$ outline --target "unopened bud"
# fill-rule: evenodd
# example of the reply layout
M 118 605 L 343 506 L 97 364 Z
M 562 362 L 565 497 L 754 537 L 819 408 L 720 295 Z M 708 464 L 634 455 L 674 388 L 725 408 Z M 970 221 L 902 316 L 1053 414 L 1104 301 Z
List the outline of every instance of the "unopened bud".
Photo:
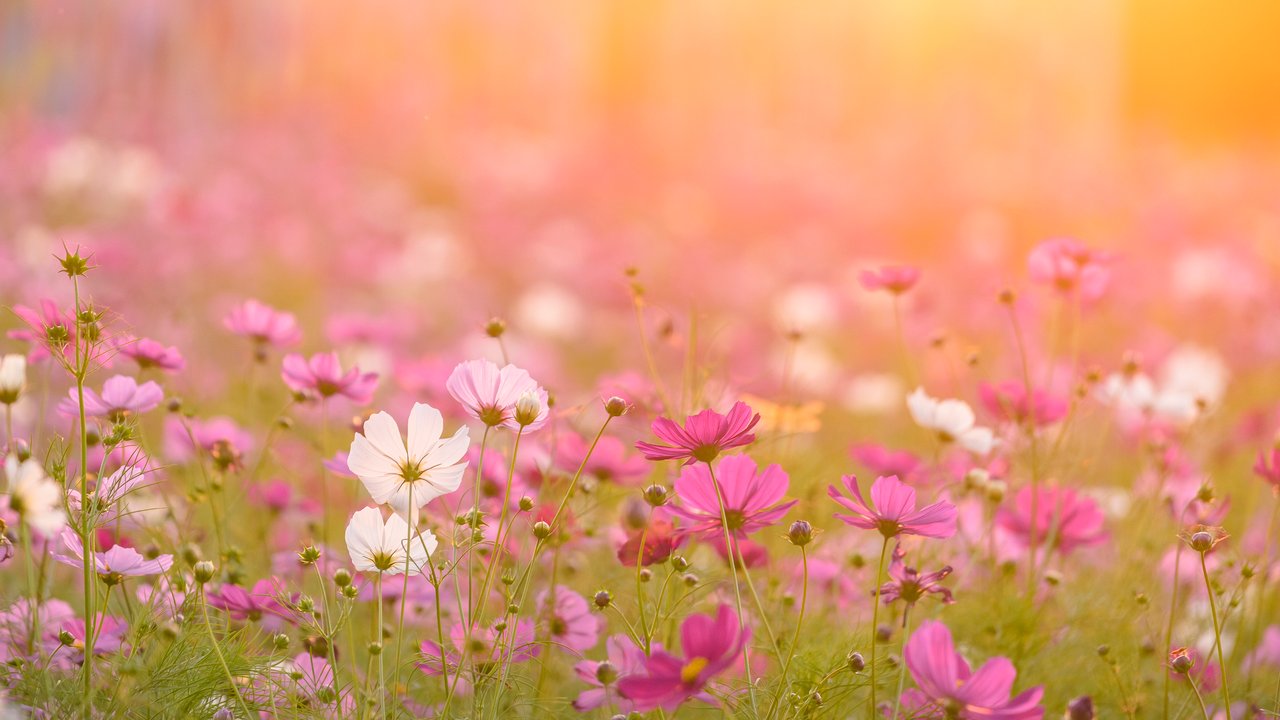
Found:
M 865 661 L 861 653 L 857 652 L 852 652 L 846 656 L 846 664 L 852 672 L 860 672 L 865 669 Z
M 646 502 L 655 507 L 662 506 L 667 502 L 668 492 L 666 488 L 659 484 L 652 484 L 645 488 L 643 495 Z
M 618 417 L 623 415 L 627 412 L 629 407 L 627 403 L 623 398 L 616 396 L 612 396 L 603 403 L 607 414 L 613 417 Z
M 789 541 L 795 546 L 802 547 L 810 543 L 813 538 L 813 530 L 812 526 L 809 522 L 802 520 L 796 520 L 790 526 L 787 536 Z
M 544 521 L 539 521 L 533 525 L 533 535 L 539 540 L 543 540 L 547 538 L 551 535 L 551 528 L 549 524 Z
M 211 581 L 216 573 L 216 566 L 210 561 L 204 560 L 196 563 L 193 567 L 193 572 L 194 578 L 197 583 L 202 585 Z
M 599 590 L 594 596 L 594 603 L 597 608 L 602 610 L 608 608 L 612 602 L 612 597 L 610 592 L 606 590 Z

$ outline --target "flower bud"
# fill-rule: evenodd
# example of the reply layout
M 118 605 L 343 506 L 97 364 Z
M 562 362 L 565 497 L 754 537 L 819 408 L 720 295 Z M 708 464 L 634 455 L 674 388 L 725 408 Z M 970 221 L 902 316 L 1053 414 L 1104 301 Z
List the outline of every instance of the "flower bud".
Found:
M 193 572 L 194 578 L 197 583 L 202 585 L 211 581 L 216 573 L 216 566 L 210 561 L 204 560 L 196 563 L 193 567 Z
M 787 536 L 789 541 L 795 546 L 802 547 L 810 543 L 813 538 L 813 529 L 810 523 L 804 520 L 796 520 L 790 526 Z
M 530 512 L 534 507 L 534 502 L 532 498 L 526 495 L 520 498 L 518 507 L 523 512 Z
M 1000 480 L 992 480 L 987 483 L 985 487 L 985 493 L 987 500 L 995 504 L 1002 502 L 1007 492 L 1007 483 Z
M 1199 531 L 1191 535 L 1190 540 L 1190 545 L 1194 551 L 1205 553 L 1213 547 L 1213 537 L 1211 533 L 1204 531 Z
M 527 391 L 520 396 L 517 400 L 514 411 L 514 418 L 519 425 L 524 426 L 530 425 L 537 421 L 544 408 L 541 400 L 535 392 Z
M 502 318 L 494 317 L 489 320 L 484 326 L 484 330 L 487 335 L 492 338 L 499 338 L 505 333 L 506 325 Z
M 544 540 L 551 535 L 551 528 L 549 524 L 544 521 L 539 521 L 533 525 L 533 533 L 536 539 L 540 540 Z
M 336 586 L 340 588 L 344 588 L 350 584 L 352 580 L 352 574 L 345 568 L 339 568 L 334 572 L 333 580 Z
M 58 634 L 59 643 L 63 646 L 70 646 L 74 645 L 76 641 L 74 636 L 68 630 L 61 630 Z
M 272 641 L 274 648 L 278 651 L 283 651 L 287 649 L 290 643 L 289 638 L 285 633 L 278 633 L 273 636 Z
M 1174 649 L 1170 654 L 1169 659 L 1169 665 L 1174 672 L 1181 674 L 1185 674 L 1189 673 L 1193 666 L 1194 662 L 1190 656 L 1186 647 Z
M 618 396 L 613 396 L 604 401 L 605 410 L 610 417 L 618 417 L 623 415 L 628 411 L 629 407 L 626 401 L 622 398 Z
M 846 656 L 846 664 L 852 672 L 860 672 L 865 669 L 865 661 L 860 652 L 852 652 Z
M 646 583 L 650 581 L 652 577 L 652 571 L 648 568 L 642 568 L 638 573 L 638 577 L 640 581 Z
M 609 607 L 612 602 L 612 597 L 610 592 L 606 590 L 600 590 L 593 596 L 594 603 L 597 608 L 603 610 Z
M 304 565 L 309 566 L 314 564 L 321 557 L 321 552 L 313 546 L 306 546 L 298 554 L 299 561 Z
M 685 572 L 690 566 L 689 561 L 684 556 L 676 555 L 671 558 L 672 567 L 678 572 Z
M 341 589 L 342 594 L 344 598 L 352 600 L 358 597 L 359 591 L 357 587 L 353 585 L 349 585 Z
M 666 488 L 659 484 L 652 484 L 645 488 L 643 495 L 646 502 L 655 507 L 662 506 L 667 502 L 668 492 Z
M 11 405 L 17 402 L 26 384 L 26 359 L 24 355 L 18 354 L 8 354 L 0 358 L 0 403 Z
M 372 656 L 376 656 L 381 655 L 383 648 L 382 643 L 374 641 L 376 642 L 370 642 L 367 646 L 368 653 Z
M 699 581 L 699 577 L 695 574 L 691 573 L 687 573 L 682 576 L 682 580 L 686 586 L 693 587 L 697 585 Z
M 618 678 L 618 672 L 616 668 L 613 664 L 606 660 L 599 663 L 596 669 L 596 679 L 603 685 L 610 685 Z

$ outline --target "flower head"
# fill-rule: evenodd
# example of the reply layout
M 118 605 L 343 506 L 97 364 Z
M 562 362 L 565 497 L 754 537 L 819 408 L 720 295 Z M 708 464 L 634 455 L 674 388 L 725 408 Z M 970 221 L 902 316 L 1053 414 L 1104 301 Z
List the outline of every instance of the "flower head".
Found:
M 585 660 L 576 664 L 574 670 L 579 679 L 592 687 L 580 693 L 573 702 L 573 708 L 579 712 L 587 712 L 607 704 L 616 705 L 618 712 L 627 713 L 635 709 L 631 701 L 621 696 L 616 686 L 619 680 L 642 672 L 646 658 L 644 650 L 623 633 L 609 637 L 606 642 L 607 661 L 595 661 Z M 653 645 L 653 650 L 661 650 L 661 646 L 656 641 Z
M 490 427 L 502 426 L 514 431 L 523 428 L 527 432 L 541 428 L 548 421 L 548 393 L 533 380 L 527 371 L 510 364 L 500 367 L 487 360 L 478 359 L 459 363 L 446 381 L 446 387 L 452 397 L 461 404 L 469 415 Z
M 717 675 L 729 668 L 740 654 L 750 635 L 749 630 L 740 627 L 738 618 L 730 607 L 722 604 L 714 617 L 700 614 L 689 616 L 681 625 L 681 648 L 684 658 L 660 649 L 653 649 L 644 662 L 643 671 L 618 680 L 618 689 L 624 697 L 632 701 L 636 710 L 646 712 L 660 707 L 671 712 L 688 699 L 695 697 L 714 703 L 713 699 L 703 691 L 707 684 Z
M 906 643 L 903 654 L 906 665 L 920 690 L 909 698 L 904 696 L 904 704 L 921 709 L 927 716 L 934 713 L 965 720 L 1039 720 L 1045 714 L 1040 704 L 1044 688 L 1036 687 L 1014 697 L 1009 698 L 1017 673 L 1012 662 L 1003 657 L 992 658 L 975 672 L 971 672 L 969 665 L 955 650 L 951 634 L 945 625 L 936 621 L 927 621 L 920 626 Z
M 27 361 L 25 356 L 20 354 L 7 354 L 0 358 L 0 403 L 11 405 L 18 400 L 26 384 L 26 369 Z
M 172 346 L 166 346 L 155 340 L 147 338 L 134 339 L 130 338 L 124 338 L 116 342 L 120 354 L 133 359 L 140 369 L 154 368 L 171 373 L 178 372 L 185 368 L 185 361 L 178 349 Z
M 363 434 L 355 435 L 348 454 L 348 468 L 361 480 L 376 502 L 389 504 L 414 519 L 418 510 L 437 497 L 455 491 L 459 488 L 467 463 L 464 458 L 469 445 L 468 428 L 462 426 L 448 439 L 442 438 L 443 418 L 439 411 L 425 403 L 416 403 L 409 414 L 407 438 L 402 437 L 397 422 L 385 411 L 375 413 L 363 425 Z
M 1106 541 L 1105 517 L 1095 501 L 1079 494 L 1073 489 L 1039 488 L 1034 517 L 1032 511 L 1032 488 L 1024 487 L 1015 498 L 1013 508 L 1002 508 L 997 515 L 996 522 L 1001 529 L 1009 533 L 1024 547 L 1034 544 L 1039 545 L 1051 540 L 1054 548 L 1066 555 L 1077 548 L 1096 545 Z
M 595 647 L 604 624 L 600 616 L 592 614 L 590 603 L 581 595 L 562 585 L 556 585 L 553 592 L 544 590 L 539 596 L 538 604 L 541 609 L 539 616 L 549 620 L 549 638 L 554 642 L 572 651 L 580 654 Z
M 919 279 L 921 274 L 919 269 L 911 266 L 885 266 L 875 270 L 864 270 L 859 277 L 859 281 L 864 288 L 871 291 L 884 290 L 895 295 L 904 294 L 915 286 Z
M 1029 274 L 1034 281 L 1049 285 L 1056 291 L 1064 295 L 1074 295 L 1085 301 L 1096 300 L 1105 292 L 1110 278 L 1110 269 L 1106 266 L 1111 257 L 1105 252 L 1093 250 L 1076 240 L 1067 238 L 1057 238 L 1044 241 L 1035 247 L 1028 256 Z
M 778 464 L 769 465 L 760 473 L 756 462 L 744 454 L 724 458 L 719 464 L 714 477 L 709 466 L 702 464 L 685 467 L 675 483 L 675 490 L 682 503 L 668 507 L 671 513 L 691 523 L 681 531 L 706 538 L 723 537 L 722 503 L 729 533 L 740 540 L 752 533 L 777 523 L 797 501 L 782 502 L 789 484 L 788 476 Z
M 133 377 L 118 375 L 105 380 L 101 394 L 89 388 L 84 388 L 84 409 L 87 416 L 105 418 L 112 422 L 117 422 L 127 417 L 149 411 L 157 407 L 164 400 L 164 394 L 157 382 L 149 381 L 139 384 Z M 60 402 L 58 408 L 64 415 L 73 416 L 79 413 L 79 400 L 75 388 L 68 390 L 68 397 Z
M 8 509 L 16 513 L 30 527 L 46 537 L 51 537 L 65 527 L 67 519 L 62 507 L 63 492 L 59 483 L 48 477 L 43 466 L 32 458 L 19 462 L 16 454 L 10 453 L 5 459 L 5 471 L 10 490 L 7 500 Z
M 118 584 L 123 577 L 154 575 L 167 572 L 173 562 L 173 555 L 161 555 L 150 560 L 132 548 L 120 545 L 115 545 L 103 552 L 95 552 L 93 559 L 93 570 L 107 584 Z M 62 541 L 72 555 L 52 554 L 55 560 L 74 567 L 83 567 L 85 561 L 84 550 L 80 537 L 69 528 L 64 528 L 61 534 Z
M 437 547 L 437 540 L 428 529 L 411 535 L 409 525 L 399 514 L 393 513 L 385 520 L 380 509 L 373 507 L 366 507 L 354 513 L 346 529 L 345 540 L 353 565 L 357 571 L 377 572 L 390 575 L 403 574 L 407 565 L 410 573 L 420 573 Z
M 917 388 L 907 399 L 908 409 L 915 422 L 923 428 L 935 431 L 940 441 L 944 443 L 955 443 L 977 455 L 986 455 L 992 450 L 996 443 L 992 429 L 975 426 L 976 417 L 969 405 L 958 399 L 939 400 L 930 396 L 921 388 Z
M 1268 450 L 1259 451 L 1253 470 L 1256 475 L 1272 486 L 1273 492 L 1280 493 L 1280 444 Z
M 354 403 L 361 405 L 370 403 L 379 376 L 375 373 L 362 373 L 357 366 L 344 373 L 336 352 L 313 354 L 310 359 L 304 359 L 302 355 L 294 353 L 285 356 L 282 365 L 282 378 L 290 389 L 308 398 L 315 399 L 326 399 L 337 396 L 345 397 Z
M 877 530 L 886 537 L 901 535 L 917 535 L 936 538 L 949 538 L 955 534 L 957 511 L 954 505 L 945 501 L 936 502 L 916 511 L 916 491 L 893 476 L 880 477 L 871 485 L 871 505 L 863 499 L 855 475 L 842 476 L 842 482 L 854 496 L 852 500 L 846 497 L 832 484 L 828 489 L 829 496 L 854 515 L 834 514 L 837 518 L 854 527 Z
M 296 344 L 301 338 L 301 332 L 295 316 L 291 313 L 279 311 L 256 300 L 250 299 L 231 310 L 223 320 L 224 326 L 233 333 L 249 338 L 261 345 L 287 346 Z
M 952 568 L 948 565 L 937 571 L 922 575 L 914 568 L 904 565 L 905 554 L 899 545 L 894 549 L 889 571 L 891 580 L 882 585 L 879 594 L 886 605 L 900 599 L 909 606 L 913 605 L 928 594 L 937 594 L 945 605 L 954 602 L 951 591 L 939 583 L 951 574 Z
M 1041 427 L 1051 425 L 1063 419 L 1070 408 L 1067 399 L 1044 390 L 1032 388 L 1029 398 L 1025 382 L 1013 380 L 996 383 L 983 383 L 979 385 L 979 397 L 984 408 L 994 416 L 1002 420 L 1019 424 L 1031 424 Z
M 759 414 L 754 414 L 746 403 L 739 401 L 724 416 L 709 409 L 687 417 L 683 427 L 668 418 L 660 417 L 654 420 L 651 427 L 653 432 L 665 445 L 642 441 L 635 444 L 647 459 L 654 461 L 684 459 L 686 464 L 697 462 L 710 463 L 725 450 L 748 445 L 755 441 L 755 435 L 750 432 L 760 420 Z

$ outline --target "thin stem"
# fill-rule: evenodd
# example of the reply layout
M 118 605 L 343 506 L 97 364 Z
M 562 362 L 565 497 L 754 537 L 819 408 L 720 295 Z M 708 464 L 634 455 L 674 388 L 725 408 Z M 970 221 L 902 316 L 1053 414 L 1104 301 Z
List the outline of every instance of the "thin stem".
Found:
M 496 568 L 500 564 L 503 548 L 503 527 L 507 520 L 511 499 L 511 488 L 513 484 L 515 468 L 521 441 L 525 427 L 521 426 L 516 435 L 509 464 L 509 468 L 503 502 L 495 535 L 493 552 L 486 572 L 479 597 L 480 605 L 473 623 L 482 623 L 484 614 L 484 604 L 495 575 Z
M 642 645 L 646 655 L 650 654 L 651 648 L 645 616 L 645 594 L 643 590 L 642 575 L 644 554 L 649 528 L 652 522 L 653 509 L 651 506 L 645 526 L 641 531 L 637 553 L 635 578 L 636 592 L 639 616 L 639 622 L 642 632 Z M 655 624 L 658 610 L 655 607 Z
M 740 633 L 745 632 L 745 619 L 743 613 L 741 595 L 737 571 L 737 562 L 733 543 L 728 527 L 727 512 L 722 493 L 711 463 L 707 461 L 708 470 L 717 499 L 721 518 L 721 523 L 726 549 L 729 556 L 730 567 L 732 574 L 738 620 Z M 748 644 L 744 642 L 742 651 L 747 676 L 749 695 L 753 712 L 758 712 L 754 690 L 755 686 L 750 665 Z
M 1216 645 L 1221 677 L 1221 686 L 1226 720 L 1232 720 L 1231 703 L 1228 686 L 1227 671 L 1221 640 L 1221 628 L 1213 590 L 1207 570 L 1206 554 L 1202 552 L 1200 556 L 1202 572 L 1209 600 L 1214 628 Z
M 399 688 L 399 675 L 401 667 L 403 645 L 404 621 L 408 595 L 408 582 L 410 573 L 411 555 L 410 548 L 415 530 L 414 518 L 417 509 L 414 505 L 413 494 L 413 483 L 407 483 L 408 493 L 408 501 L 407 508 L 408 516 L 406 524 L 407 528 L 407 534 L 404 547 L 405 553 L 405 559 L 399 615 L 396 634 L 396 659 L 393 669 L 393 687 Z
M 234 695 L 248 719 L 255 717 L 242 696 L 223 655 L 212 627 L 208 611 L 207 600 L 203 584 L 199 584 L 199 591 L 202 614 L 213 651 L 221 666 Z M 88 637 L 86 637 L 86 645 L 88 645 Z
M 1180 565 L 1183 546 L 1180 542 L 1175 551 L 1175 561 L 1173 575 L 1173 586 L 1171 590 L 1169 614 L 1166 630 L 1164 646 L 1161 653 L 1168 653 L 1172 645 L 1172 637 L 1180 585 Z M 1163 708 L 1162 717 L 1168 717 L 1169 707 L 1170 674 L 1166 671 L 1163 686 Z
M 895 720 L 898 716 L 906 673 L 906 663 L 902 662 L 900 667 L 899 678 L 895 695 L 894 705 L 890 720 Z M 905 645 L 909 636 L 909 620 L 912 606 L 909 602 L 905 607 L 903 616 L 902 633 L 902 651 L 905 655 Z
M 1186 677 L 1202 712 L 1203 720 L 1210 720 L 1210 716 L 1208 712 L 1202 696 L 1199 690 L 1196 686 L 1194 680 L 1188 672 Z
M 873 608 L 870 653 L 870 707 L 869 716 L 874 720 L 876 715 L 877 669 L 877 649 L 878 617 L 880 602 L 880 590 L 883 577 L 889 537 L 884 535 L 877 569 L 877 573 L 873 593 Z
M 474 524 L 478 518 L 483 468 L 491 426 L 486 424 L 482 437 L 473 488 L 473 506 L 471 520 Z M 474 573 L 474 541 L 469 541 L 473 543 L 468 550 L 467 599 L 467 637 L 470 638 L 475 612 L 475 598 L 472 585 Z M 477 527 L 468 525 L 472 531 Z
M 381 646 L 383 629 L 383 598 L 382 577 L 383 573 L 379 571 L 375 577 L 376 617 L 375 637 L 374 641 L 378 647 L 377 663 L 378 667 L 378 704 L 381 716 L 386 719 L 386 693 L 384 660 Z

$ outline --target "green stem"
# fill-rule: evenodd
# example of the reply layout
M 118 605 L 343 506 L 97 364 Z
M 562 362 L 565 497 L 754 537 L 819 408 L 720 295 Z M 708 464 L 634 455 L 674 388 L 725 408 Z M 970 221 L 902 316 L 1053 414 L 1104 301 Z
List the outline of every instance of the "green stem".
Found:
M 1226 720 L 1232 720 L 1231 703 L 1228 686 L 1227 670 L 1221 640 L 1221 629 L 1213 589 L 1209 577 L 1204 552 L 1200 553 L 1202 572 L 1209 600 L 1214 628 L 1216 645 L 1221 677 L 1221 686 Z
M 383 603 L 382 574 L 380 570 L 375 577 L 376 615 L 376 622 L 374 642 L 379 646 L 377 658 L 378 672 L 378 704 L 382 718 L 386 719 L 386 695 L 384 657 L 382 645 L 383 619 Z
M 721 518 L 721 525 L 733 580 L 736 608 L 739 624 L 740 633 L 745 632 L 745 618 L 743 612 L 741 595 L 738 577 L 734 546 L 729 532 L 727 513 L 722 493 L 711 463 L 707 462 L 707 467 L 717 499 Z M 753 713 L 758 712 L 754 690 L 755 684 L 752 675 L 749 656 L 749 643 L 743 643 L 743 657 L 748 683 L 749 697 L 751 702 Z
M 807 593 L 808 573 L 807 554 L 805 548 L 801 544 L 800 549 L 802 557 L 802 594 L 796 627 L 791 644 L 788 649 L 788 654 L 781 671 L 781 681 L 779 689 L 771 703 L 770 708 L 766 717 L 774 717 L 774 713 L 778 703 L 789 690 L 788 673 L 799 639 L 807 605 Z
M 873 595 L 873 609 L 871 633 L 870 658 L 870 707 L 869 716 L 871 720 L 875 720 L 876 712 L 877 672 L 877 649 L 878 617 L 880 602 L 880 590 L 883 576 L 889 536 L 884 536 L 877 571 Z

